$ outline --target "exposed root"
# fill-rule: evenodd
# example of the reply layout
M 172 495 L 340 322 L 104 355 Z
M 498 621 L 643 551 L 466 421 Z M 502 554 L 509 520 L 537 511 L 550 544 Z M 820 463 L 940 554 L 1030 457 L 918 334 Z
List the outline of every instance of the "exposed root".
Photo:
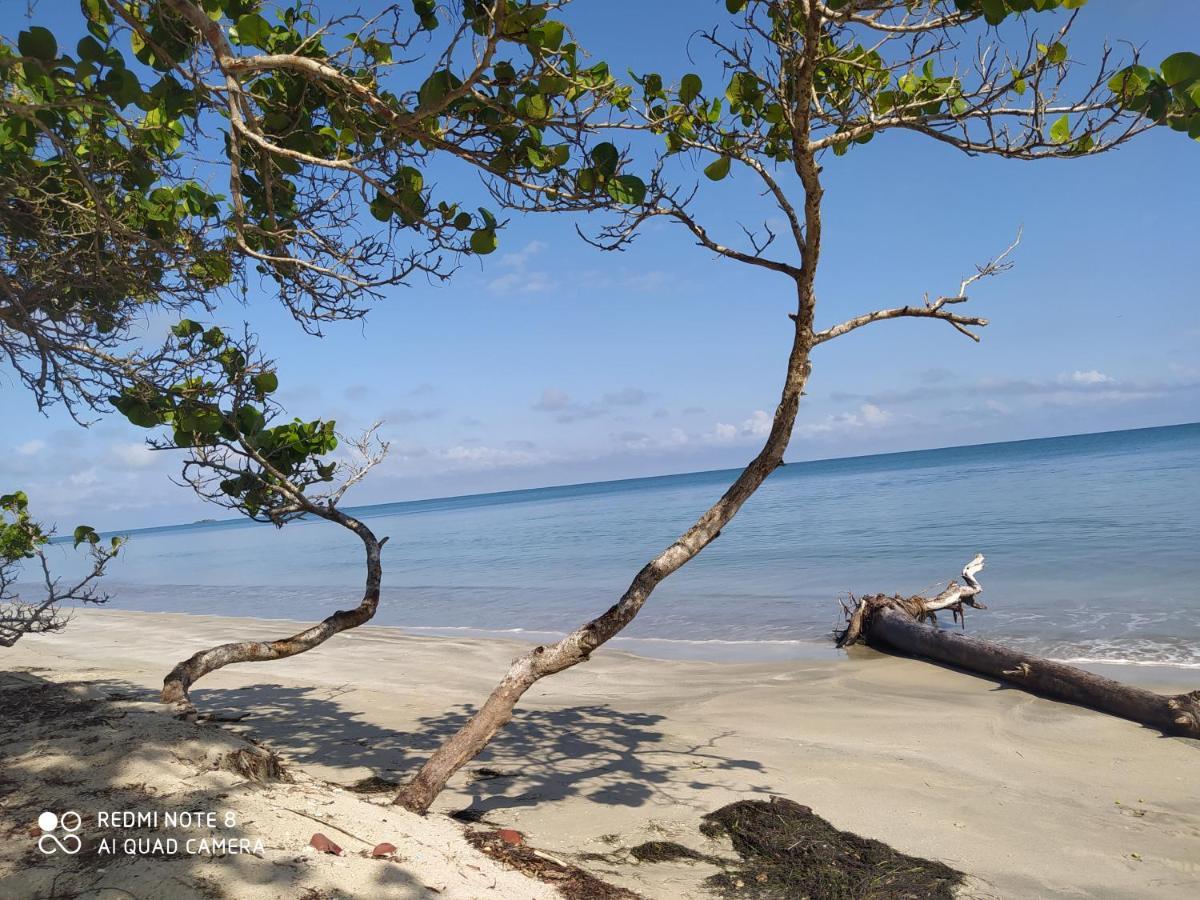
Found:
M 869 629 L 873 618 L 883 608 L 898 608 L 919 621 L 924 621 L 928 616 L 924 604 L 925 598 L 918 596 L 905 598 L 899 595 L 890 596 L 882 594 L 852 598 L 856 604 L 852 609 L 843 605 L 847 615 L 847 623 L 845 628 L 835 634 L 837 648 L 843 648 L 860 642 Z
M 977 598 L 983 589 L 976 576 L 985 566 L 985 556 L 978 554 L 961 569 L 962 586 L 952 580 L 944 591 L 931 598 L 919 595 L 908 597 L 879 594 L 855 598 L 851 595 L 854 606 L 843 605 L 847 620 L 846 628 L 835 634 L 837 646 L 841 648 L 858 643 L 869 630 L 873 619 L 883 608 L 898 609 L 917 621 L 936 620 L 937 612 L 950 609 L 955 621 L 965 626 L 965 606 L 980 609 L 987 609 Z
M 255 746 L 243 748 L 230 753 L 222 760 L 222 767 L 235 772 L 256 783 L 263 783 L 277 781 L 291 782 L 292 778 L 276 753 L 267 748 Z
M 1190 736 L 1200 736 L 1200 690 L 1178 695 L 1167 700 L 1167 705 L 1174 715 L 1174 724 L 1179 727 L 1177 733 Z

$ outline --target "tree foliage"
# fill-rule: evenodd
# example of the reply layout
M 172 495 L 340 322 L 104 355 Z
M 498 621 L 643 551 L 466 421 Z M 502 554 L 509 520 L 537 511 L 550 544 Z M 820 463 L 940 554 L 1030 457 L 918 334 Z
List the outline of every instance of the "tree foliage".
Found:
M 317 333 L 329 321 L 360 316 L 387 289 L 418 277 L 447 278 L 464 256 L 492 253 L 502 224 L 492 210 L 473 207 L 434 177 L 436 166 L 455 164 L 512 183 L 552 184 L 591 166 L 577 124 L 621 90 L 604 64 L 587 64 L 549 2 L 465 0 L 446 18 L 427 0 L 390 4 L 370 16 L 319 9 L 310 3 L 265 4 L 257 0 L 81 0 L 88 35 L 71 48 L 46 27 L 33 24 L 0 50 L 0 299 L 0 349 L 42 404 L 64 399 L 73 410 L 95 408 L 132 369 L 151 369 L 165 361 L 158 348 L 129 346 L 146 308 L 203 309 L 256 276 L 263 278 L 302 326 Z M 607 160 L 594 176 L 627 202 L 640 199 L 639 186 Z
M 108 598 L 97 590 L 96 584 L 108 564 L 118 553 L 123 543 L 120 538 L 112 538 L 105 544 L 91 527 L 82 524 L 73 530 L 74 546 L 86 545 L 90 556 L 91 571 L 73 585 L 65 586 L 50 574 L 46 548 L 54 533 L 32 518 L 28 508 L 28 499 L 24 492 L 16 491 L 0 496 L 0 646 L 11 647 L 26 634 L 55 632 L 65 626 L 68 617 L 60 607 L 66 602 L 103 604 Z M 29 587 L 21 588 L 17 581 L 30 563 L 40 568 L 41 582 L 36 601 L 28 598 Z
M 147 342 L 142 325 L 148 314 L 208 317 L 221 301 L 261 278 L 304 328 L 317 334 L 327 322 L 361 316 L 385 291 L 419 277 L 447 279 L 465 256 L 493 253 L 503 224 L 492 210 L 473 206 L 434 176 L 447 164 L 515 184 L 552 184 L 593 166 L 578 124 L 621 90 L 604 64 L 587 64 L 548 0 L 462 0 L 448 11 L 427 0 L 388 3 L 368 16 L 302 2 L 278 4 L 244 0 L 80 0 L 87 35 L 72 46 L 42 24 L 30 25 L 0 48 L 0 353 L 42 407 L 61 401 L 80 422 L 112 405 L 137 426 L 167 425 L 155 445 L 187 450 L 186 477 L 203 496 L 280 524 L 302 511 L 338 519 L 334 508 L 348 484 L 310 501 L 304 491 L 333 478 L 334 423 L 274 423 L 276 375 L 247 361 L 253 338 L 233 342 L 184 318 L 164 345 Z M 607 158 L 596 180 L 630 203 L 642 199 L 639 185 Z M 366 469 L 380 448 L 370 437 L 362 447 Z

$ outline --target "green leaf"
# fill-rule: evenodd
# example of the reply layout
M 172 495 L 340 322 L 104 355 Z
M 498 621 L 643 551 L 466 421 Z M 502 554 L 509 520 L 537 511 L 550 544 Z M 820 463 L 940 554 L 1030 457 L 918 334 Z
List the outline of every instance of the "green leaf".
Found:
M 723 155 L 711 163 L 703 170 L 705 175 L 712 181 L 721 181 L 729 174 L 731 166 L 731 159 Z
M 1071 128 L 1069 119 L 1067 115 L 1064 115 L 1053 123 L 1050 129 L 1050 139 L 1056 144 L 1061 144 L 1066 143 L 1071 140 Z
M 486 255 L 492 253 L 497 247 L 498 243 L 496 235 L 494 231 L 490 229 L 482 229 L 474 232 L 471 237 L 470 242 L 470 247 L 473 252 L 480 255 Z
M 260 373 L 253 378 L 253 382 L 256 390 L 262 394 L 270 394 L 277 390 L 279 385 L 279 380 L 277 374 L 269 371 Z
M 518 105 L 518 111 L 522 116 L 535 121 L 542 121 L 548 117 L 550 110 L 549 105 L 545 97 L 539 94 L 534 94 L 522 98 Z
M 33 26 L 29 30 L 20 32 L 18 38 L 18 49 L 22 56 L 34 57 L 46 61 L 52 61 L 57 58 L 58 47 L 54 35 L 45 27 Z
M 598 172 L 605 175 L 611 175 L 615 173 L 619 163 L 620 155 L 615 145 L 605 141 L 593 148 L 590 155 Z
M 255 407 L 247 405 L 239 408 L 236 417 L 238 428 L 243 435 L 255 435 L 265 427 L 265 418 L 263 413 Z
M 73 532 L 74 547 L 78 548 L 80 544 L 86 542 L 93 545 L 98 542 L 99 537 L 94 528 L 86 525 L 80 525 L 75 528 Z
M 741 12 L 746 7 L 747 0 L 726 0 L 725 4 L 728 12 L 734 14 Z
M 1001 23 L 1008 14 L 1008 9 L 1004 0 L 981 0 L 979 5 L 983 12 L 985 20 L 989 25 L 997 25 Z
M 1056 65 L 1061 64 L 1067 60 L 1067 49 L 1065 45 L 1060 42 L 1055 42 L 1049 46 L 1046 55 L 1047 60 L 1051 63 Z
M 1200 78 L 1200 55 L 1189 52 L 1180 52 L 1167 57 L 1161 65 L 1162 75 L 1170 87 L 1185 86 Z
M 393 205 L 381 194 L 377 194 L 369 205 L 369 210 L 372 216 L 379 221 L 384 222 L 389 222 L 394 211 Z
M 393 61 L 391 47 L 387 44 L 376 39 L 369 39 L 361 44 L 363 51 L 372 58 L 373 61 L 378 64 L 385 64 Z
M 589 194 L 595 191 L 597 184 L 597 178 L 595 170 L 590 168 L 583 168 L 575 176 L 577 190 L 584 194 Z
M 272 33 L 271 25 L 260 15 L 256 13 L 250 13 L 239 18 L 236 25 L 236 41 L 242 45 L 252 45 L 264 47 Z
M 462 81 L 449 70 L 439 70 L 431 75 L 422 85 L 418 91 L 418 101 L 420 109 L 429 109 L 439 105 L 444 98 L 453 90 L 457 90 L 462 85 Z
M 639 177 L 631 175 L 623 175 L 609 181 L 607 185 L 607 193 L 616 202 L 627 205 L 639 205 L 644 201 L 647 191 L 647 186 Z
M 1126 102 L 1131 101 L 1141 96 L 1149 86 L 1153 76 L 1149 69 L 1143 66 L 1135 65 L 1121 70 L 1108 81 L 1108 87 L 1116 96 Z
M 80 60 L 98 61 L 102 59 L 104 55 L 104 49 L 94 37 L 86 36 L 78 42 L 76 50 Z
M 556 51 L 561 47 L 565 32 L 563 23 L 556 21 L 548 20 L 530 29 L 530 43 L 534 46 Z
M 201 332 L 203 327 L 198 323 L 192 320 L 185 318 L 171 328 L 172 334 L 180 338 L 189 338 Z
M 224 420 L 218 411 L 207 409 L 201 409 L 186 416 L 186 429 L 202 434 L 216 434 L 220 429 Z M 182 421 L 180 425 L 185 425 Z
M 679 101 L 685 105 L 689 104 L 702 92 L 702 80 L 698 75 L 692 74 L 687 74 L 682 79 L 678 94 Z

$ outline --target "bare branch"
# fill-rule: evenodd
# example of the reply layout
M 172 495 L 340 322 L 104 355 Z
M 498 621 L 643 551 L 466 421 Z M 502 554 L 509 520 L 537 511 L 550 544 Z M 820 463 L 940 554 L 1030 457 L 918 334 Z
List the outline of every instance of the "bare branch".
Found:
M 1011 268 L 1013 263 L 1006 258 L 1019 246 L 1022 234 L 1019 229 L 1016 238 L 1003 252 L 983 265 L 978 266 L 975 273 L 962 279 L 957 294 L 939 297 L 931 301 L 927 295 L 923 305 L 900 307 L 878 310 L 858 316 L 816 333 L 815 344 L 821 344 L 871 323 L 896 318 L 932 318 L 946 321 L 962 334 L 978 343 L 980 337 L 968 329 L 972 327 L 985 327 L 989 321 L 980 317 L 963 315 L 947 307 L 969 301 L 968 288 L 979 280 L 999 274 Z

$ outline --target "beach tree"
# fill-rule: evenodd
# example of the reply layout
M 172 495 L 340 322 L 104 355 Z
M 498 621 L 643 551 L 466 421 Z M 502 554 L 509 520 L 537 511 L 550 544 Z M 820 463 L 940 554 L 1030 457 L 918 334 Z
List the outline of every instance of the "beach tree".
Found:
M 502 223 L 491 209 L 470 203 L 461 176 L 479 172 L 514 184 L 549 183 L 578 159 L 579 125 L 619 87 L 604 65 L 586 63 L 554 12 L 558 3 L 525 0 L 468 0 L 441 8 L 431 0 L 386 3 L 364 15 L 337 6 L 259 0 L 79 0 L 86 35 L 76 42 L 34 23 L 0 45 L 0 355 L 42 409 L 59 403 L 82 425 L 115 408 L 137 426 L 171 425 L 158 447 L 192 451 L 214 434 L 214 418 L 165 419 L 143 401 L 194 403 L 194 379 L 235 392 L 238 368 L 214 368 L 214 356 L 234 352 L 217 328 L 192 341 L 193 319 L 183 319 L 167 341 L 154 340 L 151 325 L 187 315 L 210 319 L 221 305 L 241 301 L 256 280 L 278 299 L 306 332 L 318 334 L 331 322 L 362 317 L 373 303 L 415 278 L 447 280 L 467 256 L 487 256 L 497 248 Z M 333 453 L 332 423 L 322 423 L 323 453 Z M 614 190 L 637 193 L 638 184 L 620 177 Z M 272 505 L 239 507 L 254 517 Z
M 981 281 L 1006 270 L 1015 242 L 944 292 L 880 307 L 836 323 L 819 322 L 815 283 L 822 249 L 823 170 L 867 142 L 909 131 L 966 153 L 1018 160 L 1077 159 L 1111 150 L 1152 128 L 1164 126 L 1200 140 L 1200 55 L 1178 52 L 1155 66 L 1144 64 L 1135 48 L 1119 59 L 1107 48 L 1091 61 L 1072 50 L 1073 28 L 1087 0 L 725 0 L 729 20 L 700 34 L 723 71 L 718 81 L 692 72 L 674 78 L 657 72 L 638 74 L 629 106 L 618 105 L 607 124 L 656 136 L 663 144 L 648 168 L 652 173 L 644 198 L 621 208 L 600 187 L 606 161 L 619 158 L 615 146 L 605 152 L 592 172 L 551 186 L 498 184 L 506 208 L 533 211 L 609 212 L 617 215 L 588 238 L 604 251 L 624 248 L 651 221 L 675 222 L 702 249 L 724 260 L 777 274 L 780 291 L 795 299 L 790 317 L 791 347 L 783 368 L 780 398 L 762 448 L 717 501 L 672 543 L 642 567 L 613 606 L 555 643 L 536 647 L 516 660 L 476 713 L 430 757 L 394 800 L 411 811 L 424 812 L 455 772 L 478 754 L 509 721 L 519 700 L 537 681 L 583 662 L 634 619 L 658 585 L 719 537 L 751 495 L 781 466 L 818 347 L 877 323 L 906 317 L 940 321 L 975 342 L 987 320 L 964 307 Z M 702 219 L 692 203 L 697 191 L 680 162 L 701 166 L 705 183 L 740 177 L 782 227 L 728 239 L 729 222 Z
M 75 548 L 85 545 L 90 555 L 90 571 L 72 583 L 66 584 L 52 574 L 45 548 L 54 532 L 31 517 L 25 492 L 15 491 L 0 497 L 0 647 L 13 647 L 23 636 L 56 632 L 65 627 L 70 616 L 61 609 L 64 603 L 101 604 L 108 600 L 97 584 L 108 564 L 118 553 L 123 542 L 118 536 L 102 542 L 95 530 L 85 525 L 75 527 L 73 534 Z M 28 591 L 23 595 L 18 582 L 28 565 L 40 570 L 40 583 L 36 599 L 29 599 Z

